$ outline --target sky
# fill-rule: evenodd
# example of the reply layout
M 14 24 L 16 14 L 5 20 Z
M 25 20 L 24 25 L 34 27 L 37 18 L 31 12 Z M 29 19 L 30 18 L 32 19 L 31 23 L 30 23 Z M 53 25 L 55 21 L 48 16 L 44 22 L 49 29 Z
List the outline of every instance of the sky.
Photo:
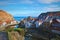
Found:
M 0 10 L 3 10 L 13 15 L 14 16 L 37 16 L 41 14 L 41 13 L 53 11 L 60 11 L 60 0 L 0 0 Z

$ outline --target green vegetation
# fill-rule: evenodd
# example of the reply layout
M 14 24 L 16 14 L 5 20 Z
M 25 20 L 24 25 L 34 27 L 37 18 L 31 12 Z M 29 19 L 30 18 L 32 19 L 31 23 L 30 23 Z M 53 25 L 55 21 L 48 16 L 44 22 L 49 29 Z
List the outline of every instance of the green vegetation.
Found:
M 6 37 L 10 40 L 24 40 L 24 37 L 25 33 L 23 28 L 7 28 L 3 27 L 1 31 L 0 29 L 0 32 L 3 32 L 4 31 L 8 33 L 8 37 Z M 3 28 L 4 28 L 4 29 L 3 30 Z

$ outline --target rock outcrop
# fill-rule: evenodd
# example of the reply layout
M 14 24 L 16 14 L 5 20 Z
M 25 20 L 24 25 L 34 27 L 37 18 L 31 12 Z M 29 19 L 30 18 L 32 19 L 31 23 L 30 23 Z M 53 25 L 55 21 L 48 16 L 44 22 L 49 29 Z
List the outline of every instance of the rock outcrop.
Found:
M 12 15 L 2 10 L 0 10 L 0 31 L 4 31 L 8 33 L 8 38 L 9 40 L 24 40 L 24 34 L 23 33 L 24 33 L 24 31 L 21 32 L 21 31 L 18 32 L 18 31 L 15 32 L 14 30 L 14 25 L 13 26 L 7 26 L 7 27 L 5 27 L 6 25 L 12 22 L 11 21 L 13 21 L 14 19 Z M 2 23 L 7 22 L 7 24 L 6 25 L 5 26 L 1 26 Z M 3 38 L 4 37 L 4 34 L 3 37 L 1 38 L 1 36 L 0 36 L 0 40 L 5 39 Z M 9 31 L 11 29 L 11 31 Z M 20 32 L 20 34 L 19 33 Z M 9 29 L 9 30 L 8 29 Z M 0 34 L 1 34 L 1 33 Z
M 2 10 L 0 10 L 0 22 L 10 21 L 14 20 L 13 16 L 10 14 Z
M 3 27 L 3 24 L 5 26 L 6 23 L 6 25 L 8 24 L 11 23 L 12 20 L 14 20 L 13 16 L 10 14 L 2 10 L 0 10 L 0 30 L 5 30 L 5 28 Z M 7 29 L 7 28 L 6 29 Z

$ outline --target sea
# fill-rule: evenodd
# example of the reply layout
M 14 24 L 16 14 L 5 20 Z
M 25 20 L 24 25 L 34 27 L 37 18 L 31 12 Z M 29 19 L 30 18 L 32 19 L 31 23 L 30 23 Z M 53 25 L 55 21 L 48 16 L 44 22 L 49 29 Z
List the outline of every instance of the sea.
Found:
M 13 18 L 17 21 L 21 21 L 23 19 L 29 17 L 27 16 L 28 17 L 23 16 L 21 17 L 15 17 Z M 36 17 L 31 17 L 34 18 L 38 18 Z
M 14 16 L 14 19 L 19 22 L 23 19 L 27 17 L 18 17 Z M 19 26 L 17 25 L 14 27 L 17 28 Z
M 20 21 L 25 18 L 27 17 L 15 17 L 13 18 L 17 21 Z

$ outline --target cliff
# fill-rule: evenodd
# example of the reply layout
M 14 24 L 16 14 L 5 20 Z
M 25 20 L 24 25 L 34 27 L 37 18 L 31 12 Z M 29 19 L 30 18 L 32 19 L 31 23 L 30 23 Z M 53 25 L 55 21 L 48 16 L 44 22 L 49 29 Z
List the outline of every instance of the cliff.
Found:
M 0 10 L 0 22 L 9 21 L 10 21 L 14 20 L 13 16 L 10 14 L 2 10 Z
M 18 31 L 14 31 L 14 25 L 11 26 L 7 26 L 7 27 L 1 26 L 1 23 L 6 22 L 10 23 L 12 21 L 14 20 L 13 16 L 10 14 L 2 10 L 0 10 L 0 37 L 1 39 L 0 40 L 4 39 L 5 38 L 6 39 L 6 38 L 10 40 L 24 40 L 24 30 L 20 31 L 20 29 L 19 29 L 19 32 Z M 7 34 L 7 35 L 3 35 L 3 33 L 2 32 L 5 32 L 4 34 Z M 7 37 L 5 38 L 5 36 Z M 2 34 L 2 37 L 1 34 Z M 10 30 L 12 30 L 10 31 Z M 8 34 L 7 33 L 8 33 Z M 8 36 L 7 35 L 8 35 Z

